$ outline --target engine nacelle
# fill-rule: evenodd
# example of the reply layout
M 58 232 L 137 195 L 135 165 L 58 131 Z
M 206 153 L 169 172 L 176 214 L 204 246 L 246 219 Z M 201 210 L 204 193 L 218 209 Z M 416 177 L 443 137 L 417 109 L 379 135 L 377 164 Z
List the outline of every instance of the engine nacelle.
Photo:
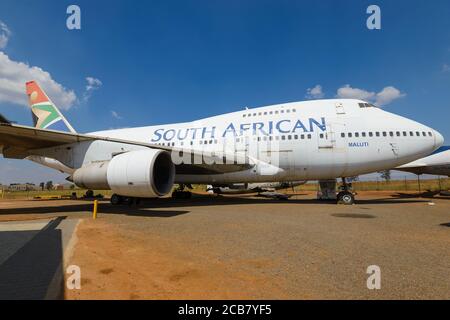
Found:
M 174 182 L 175 174 L 175 168 L 171 158 L 170 153 L 162 150 L 152 149 L 146 149 L 119 154 L 108 161 L 95 162 L 76 170 L 73 175 L 73 181 L 77 186 L 88 189 L 109 189 L 118 195 L 134 197 L 158 197 L 163 196 L 171 191 Z

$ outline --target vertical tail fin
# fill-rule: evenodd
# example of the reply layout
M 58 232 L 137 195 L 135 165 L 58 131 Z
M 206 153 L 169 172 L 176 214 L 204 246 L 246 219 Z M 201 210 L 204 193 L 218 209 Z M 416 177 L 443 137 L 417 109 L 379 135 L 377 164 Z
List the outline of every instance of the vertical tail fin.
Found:
M 33 123 L 36 128 L 44 129 L 48 129 L 62 131 L 69 131 L 74 133 L 76 132 L 58 109 L 48 97 L 45 93 L 35 81 L 31 81 L 26 83 L 26 93 L 28 96 L 33 118 Z

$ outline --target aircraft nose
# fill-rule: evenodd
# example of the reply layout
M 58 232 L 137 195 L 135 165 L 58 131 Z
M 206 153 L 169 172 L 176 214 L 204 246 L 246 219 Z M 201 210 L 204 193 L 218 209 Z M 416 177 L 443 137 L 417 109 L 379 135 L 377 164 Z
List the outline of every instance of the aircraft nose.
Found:
M 444 138 L 443 137 L 438 131 L 434 130 L 435 143 L 435 147 L 436 149 L 442 146 L 444 142 Z

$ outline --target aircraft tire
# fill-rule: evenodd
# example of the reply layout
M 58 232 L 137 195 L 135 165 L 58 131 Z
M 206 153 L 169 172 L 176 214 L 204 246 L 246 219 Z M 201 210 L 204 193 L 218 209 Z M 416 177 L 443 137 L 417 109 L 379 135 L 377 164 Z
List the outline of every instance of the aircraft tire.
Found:
M 342 191 L 341 193 L 340 191 L 337 197 L 337 203 L 340 204 L 349 205 L 353 205 L 355 201 L 354 195 L 350 192 L 346 191 Z
M 122 196 L 115 194 L 113 194 L 110 199 L 111 204 L 114 205 L 118 205 L 122 203 L 123 201 L 123 200 Z

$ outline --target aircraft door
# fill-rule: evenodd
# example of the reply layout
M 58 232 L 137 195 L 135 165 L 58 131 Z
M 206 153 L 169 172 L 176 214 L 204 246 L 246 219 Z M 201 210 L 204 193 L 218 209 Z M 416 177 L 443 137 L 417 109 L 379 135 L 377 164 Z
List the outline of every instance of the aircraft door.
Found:
M 328 124 L 325 131 L 317 132 L 317 136 L 318 146 L 319 149 L 333 149 L 336 141 L 334 138 L 334 134 L 330 126 Z

